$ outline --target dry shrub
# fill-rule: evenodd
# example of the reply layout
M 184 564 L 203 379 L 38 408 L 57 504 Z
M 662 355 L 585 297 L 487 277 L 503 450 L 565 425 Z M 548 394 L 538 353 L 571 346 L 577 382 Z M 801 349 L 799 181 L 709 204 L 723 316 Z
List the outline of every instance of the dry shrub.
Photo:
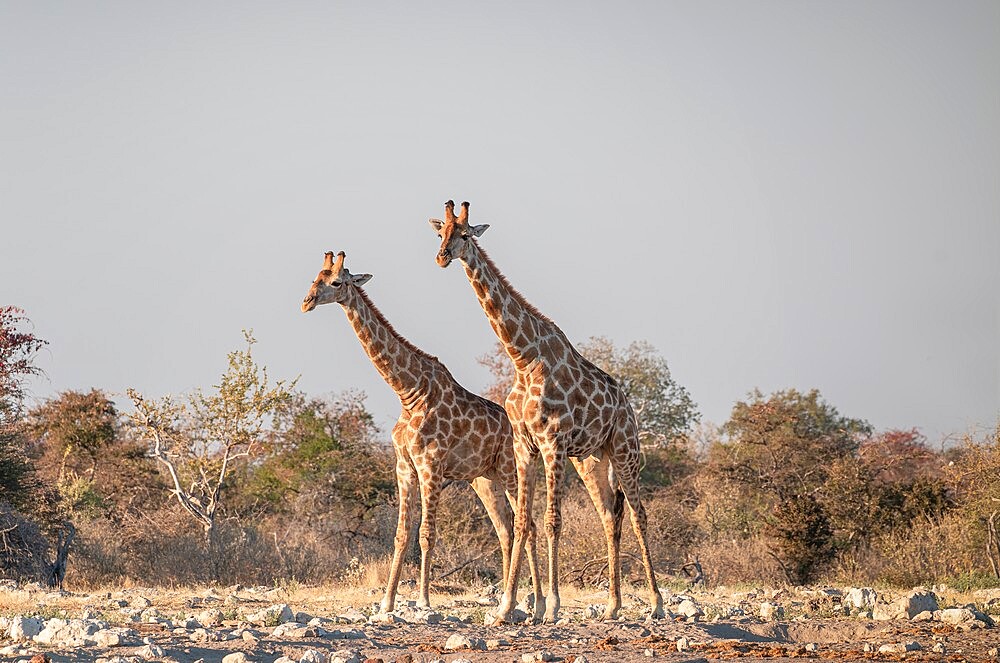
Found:
M 779 586 L 788 582 L 780 564 L 774 556 L 772 542 L 760 536 L 743 539 L 718 536 L 700 545 L 698 553 L 710 585 L 727 585 L 751 582 L 755 584 L 770 586 Z
M 48 558 L 49 543 L 42 534 L 38 526 L 5 502 L 0 502 L 0 575 L 5 578 L 21 581 L 42 581 L 46 578 L 49 567 Z

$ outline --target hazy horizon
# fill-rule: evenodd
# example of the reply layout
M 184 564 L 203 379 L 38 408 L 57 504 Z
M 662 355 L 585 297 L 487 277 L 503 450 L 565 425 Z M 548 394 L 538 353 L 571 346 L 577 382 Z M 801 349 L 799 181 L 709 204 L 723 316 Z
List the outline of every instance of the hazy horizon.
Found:
M 299 305 L 327 250 L 345 250 L 350 271 L 375 275 L 365 290 L 401 335 L 442 360 L 463 385 L 480 392 L 490 377 L 476 361 L 496 341 L 460 266 L 436 267 L 437 240 L 427 224 L 447 199 L 470 200 L 472 222 L 492 224 L 480 242 L 519 291 L 577 342 L 604 335 L 620 346 L 642 339 L 656 347 L 707 420 L 721 424 L 750 390 L 816 389 L 844 415 L 866 419 L 879 429 L 919 427 L 930 440 L 997 425 L 1000 403 L 1000 7 L 994 2 L 792 3 L 678 2 L 470 5 L 262 3 L 168 4 L 32 2 L 0 4 L 0 197 L 3 213 L 0 303 L 20 306 L 49 345 L 38 358 L 47 378 L 30 383 L 35 398 L 95 387 L 120 394 L 130 386 L 152 397 L 214 385 L 247 327 L 256 331 L 255 354 L 274 379 L 301 376 L 300 388 L 315 396 L 357 387 L 387 434 L 399 403 L 368 361 L 338 305 L 300 314 Z

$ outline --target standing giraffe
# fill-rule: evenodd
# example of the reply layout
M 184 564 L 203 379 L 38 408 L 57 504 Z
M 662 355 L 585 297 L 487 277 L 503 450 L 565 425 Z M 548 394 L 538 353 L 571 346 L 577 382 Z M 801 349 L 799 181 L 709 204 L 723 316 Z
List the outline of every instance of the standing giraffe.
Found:
M 323 266 L 302 304 L 302 312 L 310 312 L 318 305 L 339 302 L 373 365 L 401 400 L 402 412 L 391 434 L 395 452 L 399 510 L 392 563 L 381 612 L 393 611 L 401 567 L 410 532 L 413 488 L 419 486 L 422 519 L 419 531 L 421 558 L 418 606 L 429 607 L 430 562 L 436 535 L 435 523 L 440 494 L 445 480 L 468 480 L 484 505 L 500 541 L 504 582 L 511 569 L 512 525 L 504 500 L 504 491 L 511 507 L 515 507 L 517 479 L 510 424 L 502 407 L 461 387 L 438 359 L 417 348 L 396 332 L 360 287 L 371 278 L 370 274 L 352 275 L 344 265 L 345 253 L 341 251 L 334 262 L 334 253 L 326 252 Z M 535 619 L 540 619 L 545 604 L 538 575 L 532 523 L 528 542 L 529 560 L 535 595 Z
M 514 430 L 518 480 L 518 499 L 511 567 L 496 622 L 509 621 L 512 612 L 534 490 L 534 459 L 541 453 L 544 466 L 547 494 L 545 520 L 549 557 L 549 590 L 544 621 L 555 622 L 560 605 L 558 567 L 558 552 L 561 523 L 561 504 L 566 458 L 570 458 L 584 482 L 603 525 L 607 544 L 609 576 L 609 599 L 603 619 L 615 619 L 621 607 L 620 538 L 625 498 L 640 548 L 650 594 L 651 618 L 663 617 L 662 598 L 658 590 L 647 543 L 647 520 L 639 489 L 639 445 L 636 418 L 623 390 L 611 377 L 580 355 L 557 325 L 524 300 L 475 241 L 489 226 L 468 224 L 469 203 L 463 203 L 460 215 L 456 217 L 452 200 L 445 204 L 445 220 L 429 220 L 442 241 L 435 261 L 444 269 L 455 259 L 463 263 L 470 282 L 490 324 L 515 366 L 515 381 L 504 405 Z

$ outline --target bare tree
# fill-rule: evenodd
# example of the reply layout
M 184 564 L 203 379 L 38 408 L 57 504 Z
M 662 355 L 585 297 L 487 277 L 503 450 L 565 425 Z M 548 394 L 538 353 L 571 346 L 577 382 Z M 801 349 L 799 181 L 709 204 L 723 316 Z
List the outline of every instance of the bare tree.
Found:
M 294 382 L 278 381 L 271 385 L 265 368 L 259 367 L 251 356 L 255 340 L 251 331 L 244 331 L 247 348 L 229 353 L 229 368 L 211 392 L 196 391 L 183 403 L 175 403 L 169 396 L 157 401 L 147 399 L 134 389 L 127 390 L 135 410 L 129 417 L 150 445 L 150 455 L 158 461 L 170 476 L 172 494 L 178 502 L 202 527 L 206 546 L 210 553 L 214 552 L 217 517 L 225 484 L 236 463 L 252 460 L 266 443 L 271 422 L 291 404 Z

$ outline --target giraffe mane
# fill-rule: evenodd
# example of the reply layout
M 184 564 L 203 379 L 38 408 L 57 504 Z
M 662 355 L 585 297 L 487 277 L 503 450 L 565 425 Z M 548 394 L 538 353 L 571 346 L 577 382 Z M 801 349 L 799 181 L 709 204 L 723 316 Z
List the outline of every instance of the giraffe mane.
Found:
M 406 348 L 416 354 L 427 359 L 440 363 L 436 357 L 419 348 L 399 333 L 385 317 L 363 289 L 359 286 L 355 286 L 356 291 L 377 320 L 383 325 L 388 332 Z
M 543 322 L 551 325 L 559 330 L 558 326 L 549 318 L 528 301 L 521 293 L 514 288 L 510 282 L 479 244 L 475 238 L 470 238 L 476 247 L 485 263 L 489 266 L 496 275 L 500 283 L 505 287 L 512 297 L 526 309 L 529 313 Z

